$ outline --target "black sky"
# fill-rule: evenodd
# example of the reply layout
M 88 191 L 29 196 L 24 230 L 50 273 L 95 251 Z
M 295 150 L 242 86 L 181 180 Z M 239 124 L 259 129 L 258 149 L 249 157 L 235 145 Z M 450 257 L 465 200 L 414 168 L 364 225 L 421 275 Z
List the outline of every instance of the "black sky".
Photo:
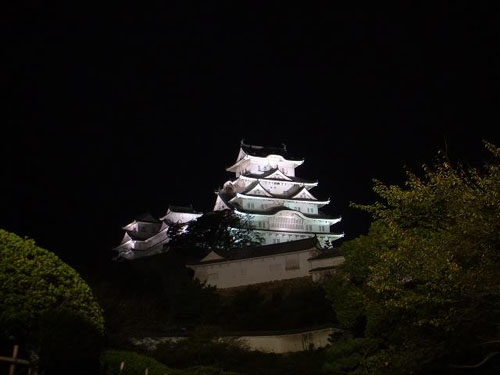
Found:
M 3 17 L 4 56 L 1 64 L 5 106 L 1 113 L 3 158 L 0 227 L 34 239 L 82 270 L 103 260 L 122 237 L 120 227 L 145 210 L 161 216 L 170 204 L 193 204 L 199 211 L 212 209 L 215 189 L 231 177 L 224 169 L 236 159 L 240 139 L 267 145 L 286 143 L 290 152 L 307 160 L 297 171 L 300 176 L 319 179 L 319 185 L 314 191 L 319 198 L 333 198 L 327 213 L 343 215 L 344 221 L 335 228 L 351 238 L 367 230 L 367 217 L 348 207 L 349 201 L 366 202 L 373 200 L 371 178 L 393 183 L 402 182 L 404 165 L 417 169 L 422 162 L 431 162 L 438 149 L 446 147 L 452 160 L 477 164 L 485 158 L 481 139 L 500 145 L 499 117 L 499 24 L 494 10 L 471 1 L 426 9 L 407 2 L 390 10 L 349 7 L 345 5 L 295 7 L 289 4 L 243 5 L 216 3 L 189 6 L 188 2 L 125 3 L 104 6 L 52 5 L 36 1 L 12 4 Z

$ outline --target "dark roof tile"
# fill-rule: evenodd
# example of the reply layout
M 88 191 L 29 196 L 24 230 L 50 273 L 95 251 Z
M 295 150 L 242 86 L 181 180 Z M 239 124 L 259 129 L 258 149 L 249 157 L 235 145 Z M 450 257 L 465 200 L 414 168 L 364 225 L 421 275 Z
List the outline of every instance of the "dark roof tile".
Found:
M 261 211 L 242 209 L 238 209 L 242 212 L 247 214 L 272 215 L 273 215 L 281 211 L 285 211 L 286 210 L 299 212 L 306 217 L 314 219 L 335 219 L 335 218 L 329 215 L 319 212 L 319 214 L 311 214 L 305 213 L 291 209 L 291 208 L 283 206 L 276 206 L 278 207 L 273 207 L 265 211 Z
M 201 212 L 199 212 L 195 211 L 192 205 L 188 206 L 183 206 L 169 205 L 169 210 L 173 212 L 182 213 L 188 213 L 197 214 L 201 214 Z
M 312 248 L 319 249 L 319 244 L 316 237 L 305 238 L 300 240 L 260 246 L 233 249 L 229 250 L 214 250 L 214 252 L 224 258 L 211 261 L 194 263 L 197 264 L 206 264 L 223 262 L 233 260 L 239 260 L 280 254 L 300 251 L 310 249 Z
M 161 221 L 155 218 L 149 213 L 143 213 L 135 218 L 136 221 L 140 222 L 157 223 L 161 223 Z
M 266 178 L 271 175 L 279 169 L 275 168 L 274 168 L 261 174 L 249 173 L 244 173 L 243 176 L 245 177 L 259 179 L 265 179 L 273 181 L 278 181 L 302 183 L 317 183 L 317 181 L 308 180 L 293 176 L 286 176 L 290 178 L 290 180 L 274 178 Z
M 271 154 L 279 155 L 283 156 L 286 160 L 302 161 L 302 158 L 297 158 L 290 156 L 286 148 L 286 145 L 283 143 L 281 147 L 269 146 L 265 146 L 246 144 L 242 139 L 241 144 L 242 150 L 247 154 L 253 156 L 261 157 L 265 157 Z
M 331 249 L 323 250 L 317 255 L 309 259 L 310 260 L 325 259 L 330 258 L 339 257 L 344 255 L 342 250 L 339 248 L 333 248 Z

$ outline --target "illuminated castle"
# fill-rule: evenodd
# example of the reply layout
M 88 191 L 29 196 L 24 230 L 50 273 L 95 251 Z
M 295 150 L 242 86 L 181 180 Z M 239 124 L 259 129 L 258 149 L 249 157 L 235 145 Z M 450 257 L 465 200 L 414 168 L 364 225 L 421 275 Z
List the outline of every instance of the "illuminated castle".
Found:
M 329 204 L 330 200 L 319 200 L 311 194 L 310 190 L 319 184 L 318 182 L 305 180 L 295 176 L 295 168 L 303 164 L 304 160 L 290 157 L 285 147 L 266 147 L 246 144 L 242 141 L 236 162 L 225 170 L 235 173 L 236 178 L 225 183 L 217 193 L 214 211 L 231 210 L 246 219 L 262 240 L 262 246 L 309 239 L 314 240 L 320 248 L 331 248 L 334 241 L 343 237 L 343 233 L 330 233 L 330 227 L 340 221 L 340 217 L 330 217 L 319 210 Z M 158 219 L 149 214 L 140 215 L 132 222 L 122 228 L 125 232 L 121 243 L 113 249 L 118 253 L 115 259 L 133 259 L 156 254 L 166 251 L 169 238 L 167 234 L 169 226 L 175 223 L 187 224 L 203 214 L 194 211 L 192 207 L 170 206 L 165 216 Z M 295 252 L 299 243 L 310 247 L 310 241 L 301 241 L 291 246 L 280 247 L 279 253 Z M 267 246 L 262 252 L 270 251 Z
M 122 228 L 125 232 L 121 243 L 112 250 L 117 252 L 116 260 L 125 259 L 134 259 L 157 254 L 164 252 L 166 248 L 165 246 L 169 240 L 167 233 L 169 226 L 173 224 L 186 224 L 193 220 L 195 220 L 203 214 L 194 211 L 192 207 L 170 206 L 164 216 L 158 219 L 147 213 L 140 215 L 133 221 Z
M 214 210 L 222 210 L 229 209 L 247 218 L 252 227 L 263 239 L 263 245 L 299 240 L 316 236 L 321 246 L 326 248 L 331 247 L 331 243 L 345 235 L 330 233 L 330 227 L 340 221 L 341 217 L 333 218 L 321 212 L 320 208 L 329 204 L 330 200 L 319 200 L 311 194 L 310 190 L 318 185 L 318 181 L 308 181 L 295 176 L 295 168 L 303 164 L 304 160 L 291 157 L 288 153 L 285 144 L 281 147 L 266 147 L 246 144 L 241 140 L 240 150 L 236 162 L 225 170 L 235 173 L 235 179 L 226 182 L 217 193 L 217 197 Z

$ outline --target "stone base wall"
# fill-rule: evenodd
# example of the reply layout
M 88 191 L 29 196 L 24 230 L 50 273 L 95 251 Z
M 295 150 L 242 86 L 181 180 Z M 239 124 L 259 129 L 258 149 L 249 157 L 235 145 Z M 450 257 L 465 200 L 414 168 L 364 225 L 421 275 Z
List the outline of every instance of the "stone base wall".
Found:
M 332 334 L 342 332 L 342 330 L 331 327 L 301 332 L 268 335 L 264 334 L 258 335 L 226 336 L 215 339 L 222 341 L 235 341 L 248 350 L 253 351 L 259 351 L 267 353 L 286 353 L 303 351 L 322 348 L 328 346 L 330 343 L 329 339 Z M 148 350 L 155 350 L 158 345 L 166 342 L 175 343 L 179 341 L 187 339 L 187 337 L 163 337 L 153 338 L 147 337 L 140 339 L 132 339 L 131 342 L 135 345 L 140 346 Z
M 330 344 L 329 339 L 331 334 L 338 330 L 334 328 L 325 328 L 323 329 L 290 334 L 262 336 L 245 336 L 237 337 L 235 341 L 239 342 L 250 350 L 259 351 L 269 353 L 284 353 L 304 351 L 314 349 L 323 348 Z

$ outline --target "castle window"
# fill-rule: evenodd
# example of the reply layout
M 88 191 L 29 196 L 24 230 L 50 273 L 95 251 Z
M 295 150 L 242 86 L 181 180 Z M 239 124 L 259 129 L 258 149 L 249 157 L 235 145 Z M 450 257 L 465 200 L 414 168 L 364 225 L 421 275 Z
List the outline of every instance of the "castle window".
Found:
M 294 258 L 290 259 L 287 259 L 285 268 L 287 271 L 292 270 L 300 269 L 300 264 L 298 258 Z

